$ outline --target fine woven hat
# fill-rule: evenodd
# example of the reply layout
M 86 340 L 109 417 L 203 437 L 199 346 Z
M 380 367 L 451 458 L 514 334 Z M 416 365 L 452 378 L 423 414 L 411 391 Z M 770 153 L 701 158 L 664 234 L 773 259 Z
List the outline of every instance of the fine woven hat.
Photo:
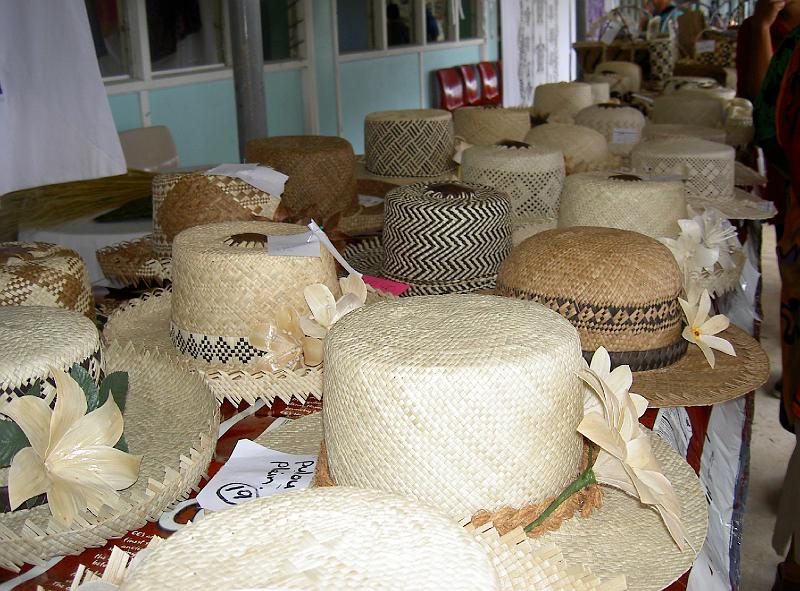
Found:
M 531 144 L 558 150 L 562 152 L 564 156 L 566 174 L 606 169 L 612 162 L 612 155 L 609 149 L 608 143 L 602 134 L 588 127 L 559 123 L 549 123 L 533 127 L 525 137 L 525 142 Z
M 326 401 L 321 415 L 311 415 L 265 435 L 261 440 L 275 450 L 310 453 L 324 441 L 316 478 L 318 483 L 381 489 L 436 506 L 452 518 L 464 522 L 491 511 L 498 517 L 504 507 L 519 509 L 548 502 L 580 471 L 583 443 L 576 429 L 583 415 L 585 389 L 577 373 L 583 365 L 576 330 L 555 313 L 538 305 L 490 296 L 454 295 L 397 300 L 359 311 L 335 327 L 325 345 L 331 363 L 325 379 Z M 528 542 L 535 548 L 555 542 L 568 561 L 584 565 L 601 578 L 625 573 L 629 589 L 661 589 L 689 568 L 697 550 L 678 551 L 658 515 L 631 497 L 602 487 L 602 507 L 585 517 L 564 515 L 563 521 Z M 692 470 L 664 442 L 654 443 L 659 461 L 676 490 L 696 549 L 702 544 L 706 526 L 705 499 Z
M 724 105 L 719 101 L 710 97 L 686 95 L 682 93 L 674 93 L 660 96 L 654 99 L 650 117 L 652 122 L 658 124 L 670 124 L 693 125 L 717 128 L 722 127 L 724 119 Z
M 609 350 L 613 365 L 628 364 L 634 373 L 632 390 L 648 399 L 652 407 L 708 405 L 739 397 L 759 387 L 768 378 L 769 366 L 765 353 L 753 338 L 733 325 L 719 335 L 732 343 L 737 356 L 719 355 L 714 369 L 709 366 L 698 347 L 691 345 L 682 337 L 683 314 L 677 300 L 683 290 L 683 277 L 671 252 L 656 240 L 635 232 L 598 227 L 574 227 L 539 233 L 515 248 L 503 264 L 498 275 L 496 292 L 501 295 L 541 303 L 560 313 L 577 327 L 585 356 L 602 346 Z
M 385 205 L 385 224 L 382 236 L 347 248 L 343 254 L 353 267 L 360 272 L 405 283 L 411 286 L 403 295 L 432 295 L 492 288 L 498 267 L 511 248 L 511 207 L 507 195 L 490 187 L 468 183 L 421 183 L 395 189 L 387 195 Z
M 157 257 L 171 257 L 171 240 L 167 240 L 166 236 L 160 224 L 158 214 L 167 196 L 178 181 L 189 173 L 162 173 L 154 176 L 152 182 L 152 190 L 153 231 L 151 237 L 154 252 Z
M 338 137 L 307 135 L 295 136 L 280 136 L 249 140 L 245 148 L 246 160 L 269 166 L 288 176 L 281 199 L 284 207 L 293 213 L 310 209 L 322 219 L 339 212 L 349 212 L 357 207 L 355 158 L 352 147 L 348 141 Z
M 591 87 L 592 97 L 592 103 L 595 104 L 607 103 L 610 99 L 611 88 L 609 83 L 605 81 L 591 82 L 583 81 Z
M 558 227 L 587 226 L 608 227 L 634 231 L 655 238 L 676 237 L 680 231 L 678 220 L 686 217 L 687 213 L 683 183 L 679 181 L 645 181 L 640 177 L 629 174 L 597 173 L 582 173 L 567 177 L 562 194 L 558 222 Z
M 473 145 L 489 145 L 504 141 L 522 141 L 530 128 L 530 111 L 525 108 L 504 108 L 485 106 L 470 106 L 457 109 L 453 113 L 456 136 Z
M 0 514 L 0 567 L 17 572 L 23 563 L 42 565 L 54 556 L 78 554 L 88 547 L 103 546 L 108 539 L 119 537 L 159 517 L 168 506 L 187 495 L 205 473 L 214 451 L 219 424 L 219 410 L 212 395 L 200 379 L 162 356 L 137 352 L 130 348 L 113 344 L 104 350 L 106 372 L 128 372 L 129 386 L 124 412 L 125 436 L 130 453 L 142 456 L 138 478 L 132 486 L 120 492 L 122 501 L 117 508 L 104 507 L 99 516 L 85 511 L 69 527 L 56 523 L 47 504 Z M 43 324 L 44 316 L 27 316 L 28 334 L 53 335 L 54 324 Z M 43 350 L 29 350 L 34 359 L 24 364 L 32 368 L 42 361 Z M 68 322 L 59 324 L 55 331 L 56 336 L 71 328 Z M 63 346 L 53 359 L 55 365 L 63 364 Z M 8 470 L 1 470 L 0 480 L 5 485 L 8 477 Z M 87 324 L 87 320 L 74 313 L 52 310 L 64 314 L 73 314 Z M 89 349 L 97 344 L 90 339 Z
M 632 167 L 638 173 L 657 176 L 668 176 L 675 175 L 686 178 L 686 188 L 689 204 L 695 207 L 715 207 L 728 219 L 769 219 L 775 215 L 775 209 L 773 204 L 735 186 L 736 169 L 734 147 L 695 138 L 673 138 L 643 142 L 632 151 Z
M 724 129 L 692 125 L 674 124 L 666 124 L 647 123 L 642 131 L 642 140 L 655 139 L 682 138 L 697 138 L 713 142 L 726 143 L 726 134 Z
M 610 92 L 620 95 L 624 95 L 632 91 L 632 82 L 630 78 L 614 72 L 607 71 L 603 73 L 584 74 L 582 81 L 588 83 L 604 83 L 609 84 Z
M 591 86 L 582 82 L 558 82 L 554 83 L 539 84 L 535 89 L 534 94 L 533 114 L 537 117 L 545 119 L 552 114 L 563 113 L 574 115 L 593 104 L 594 100 Z
M 38 242 L 0 242 L 0 306 L 51 306 L 79 312 L 91 320 L 95 320 L 95 308 L 86 266 L 80 255 L 72 250 L 58 245 Z
M 645 125 L 645 117 L 641 112 L 634 108 L 616 104 L 604 103 L 605 104 L 594 105 L 580 111 L 575 117 L 575 124 L 591 128 L 603 134 L 608 143 L 611 153 L 618 156 L 628 156 L 641 137 L 641 132 Z
M 321 488 L 256 500 L 240 507 L 205 518 L 161 544 L 127 574 L 120 588 L 124 590 L 151 589 L 257 588 L 290 586 L 310 591 L 328 589 L 436 590 L 450 588 L 495 591 L 563 589 L 572 584 L 583 590 L 609 589 L 584 569 L 568 569 L 558 557 L 552 558 L 554 548 L 535 552 L 524 543 L 517 546 L 498 537 L 495 531 L 467 531 L 432 507 L 420 506 L 403 497 L 379 491 L 339 487 Z M 222 532 L 231 543 L 218 546 Z M 200 580 L 198 572 L 209 573 Z
M 681 97 L 685 97 L 716 100 L 722 104 L 723 108 L 727 108 L 728 104 L 736 97 L 736 89 L 718 86 L 709 86 L 697 85 L 693 87 L 687 86 L 680 87 L 675 94 Z
M 631 62 L 617 61 L 607 61 L 597 65 L 595 69 L 595 74 L 605 74 L 609 73 L 616 74 L 623 76 L 630 81 L 630 86 L 629 90 L 633 92 L 637 92 L 641 91 L 642 77 L 641 67 L 637 64 Z

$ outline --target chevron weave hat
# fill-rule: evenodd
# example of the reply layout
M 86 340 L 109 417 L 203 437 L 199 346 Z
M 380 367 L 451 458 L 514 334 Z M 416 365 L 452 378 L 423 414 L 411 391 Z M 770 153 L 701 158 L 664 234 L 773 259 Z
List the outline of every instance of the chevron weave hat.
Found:
M 475 184 L 474 183 L 424 183 L 398 188 L 387 194 L 385 205 L 385 223 L 382 237 L 347 248 L 343 254 L 353 267 L 363 273 L 379 276 L 412 285 L 403 295 L 429 295 L 473 291 L 492 287 L 500 264 L 511 249 L 511 206 L 506 195 L 492 188 Z

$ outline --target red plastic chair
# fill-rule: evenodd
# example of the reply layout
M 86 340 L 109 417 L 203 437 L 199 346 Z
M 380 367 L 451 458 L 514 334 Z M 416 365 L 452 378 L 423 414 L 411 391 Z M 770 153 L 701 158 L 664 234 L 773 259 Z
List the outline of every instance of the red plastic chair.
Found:
M 477 76 L 473 65 L 462 65 L 458 67 L 464 84 L 464 94 L 465 104 L 469 106 L 481 105 L 482 103 Z
M 440 108 L 450 111 L 454 110 L 465 105 L 464 98 L 464 88 L 461 76 L 456 68 L 448 68 L 435 71 L 439 83 L 440 97 Z
M 501 93 L 499 87 L 498 76 L 494 66 L 491 62 L 479 62 L 478 67 L 482 83 L 482 98 L 483 104 L 497 105 L 502 103 Z

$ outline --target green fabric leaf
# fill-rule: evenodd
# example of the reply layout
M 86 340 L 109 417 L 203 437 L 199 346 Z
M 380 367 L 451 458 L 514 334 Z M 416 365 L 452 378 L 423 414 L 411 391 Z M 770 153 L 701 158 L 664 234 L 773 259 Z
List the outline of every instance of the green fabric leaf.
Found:
M 10 420 L 2 420 L 0 423 L 0 466 L 5 467 L 10 466 L 12 459 L 17 452 L 26 447 L 30 447 L 30 443 L 21 428 L 17 424 Z
M 79 385 L 86 396 L 87 402 L 87 413 L 92 411 L 99 407 L 99 393 L 97 387 L 88 371 L 80 365 L 76 364 L 72 366 L 69 372 L 72 377 Z
M 42 397 L 41 386 L 41 380 L 37 379 L 31 387 L 24 395 L 30 395 L 40 397 Z
M 121 412 L 124 412 L 129 384 L 128 373 L 119 371 L 121 372 L 113 372 L 107 375 L 101 383 L 99 391 L 99 405 L 105 404 L 110 390 L 115 401 Z
M 120 438 L 120 439 L 114 447 L 119 450 L 125 452 L 129 452 L 128 446 L 126 441 L 124 433 L 123 434 Z

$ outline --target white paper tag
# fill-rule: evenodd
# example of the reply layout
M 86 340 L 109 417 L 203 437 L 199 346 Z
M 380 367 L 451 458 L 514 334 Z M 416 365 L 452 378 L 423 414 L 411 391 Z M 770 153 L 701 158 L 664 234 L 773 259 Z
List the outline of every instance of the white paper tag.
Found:
M 319 257 L 321 256 L 320 241 L 313 232 L 309 231 L 299 234 L 268 236 L 267 249 L 269 256 Z
M 263 166 L 256 164 L 222 164 L 206 171 L 204 175 L 219 175 L 237 178 L 273 196 L 278 197 L 282 195 L 288 176 L 269 167 Z
M 344 258 L 317 223 L 312 219 L 308 225 L 308 226 L 312 233 L 317 237 L 319 241 L 331 254 L 342 267 L 350 274 L 362 277 L 362 274 L 355 270 Z
M 695 53 L 696 55 L 700 54 L 711 53 L 715 51 L 716 44 L 716 40 L 704 40 L 696 42 L 695 47 Z
M 363 195 L 359 194 L 358 197 L 359 204 L 364 207 L 370 207 L 378 205 L 384 202 L 384 199 L 380 197 L 369 195 Z
M 626 144 L 630 145 L 637 144 L 640 140 L 641 136 L 641 132 L 639 129 L 631 128 L 614 128 L 612 135 L 612 144 Z
M 254 499 L 305 489 L 310 485 L 316 467 L 317 455 L 292 455 L 269 449 L 245 438 L 238 442 L 228 461 L 206 485 L 197 496 L 198 503 L 206 510 L 218 511 L 230 508 Z
M 204 172 L 205 175 L 215 175 L 226 176 L 236 178 L 238 174 L 242 171 L 255 169 L 258 165 L 256 164 L 221 164 Z
M 620 31 L 622 27 L 622 23 L 618 21 L 612 21 L 601 37 L 600 41 L 605 44 L 611 44 L 615 39 Z

